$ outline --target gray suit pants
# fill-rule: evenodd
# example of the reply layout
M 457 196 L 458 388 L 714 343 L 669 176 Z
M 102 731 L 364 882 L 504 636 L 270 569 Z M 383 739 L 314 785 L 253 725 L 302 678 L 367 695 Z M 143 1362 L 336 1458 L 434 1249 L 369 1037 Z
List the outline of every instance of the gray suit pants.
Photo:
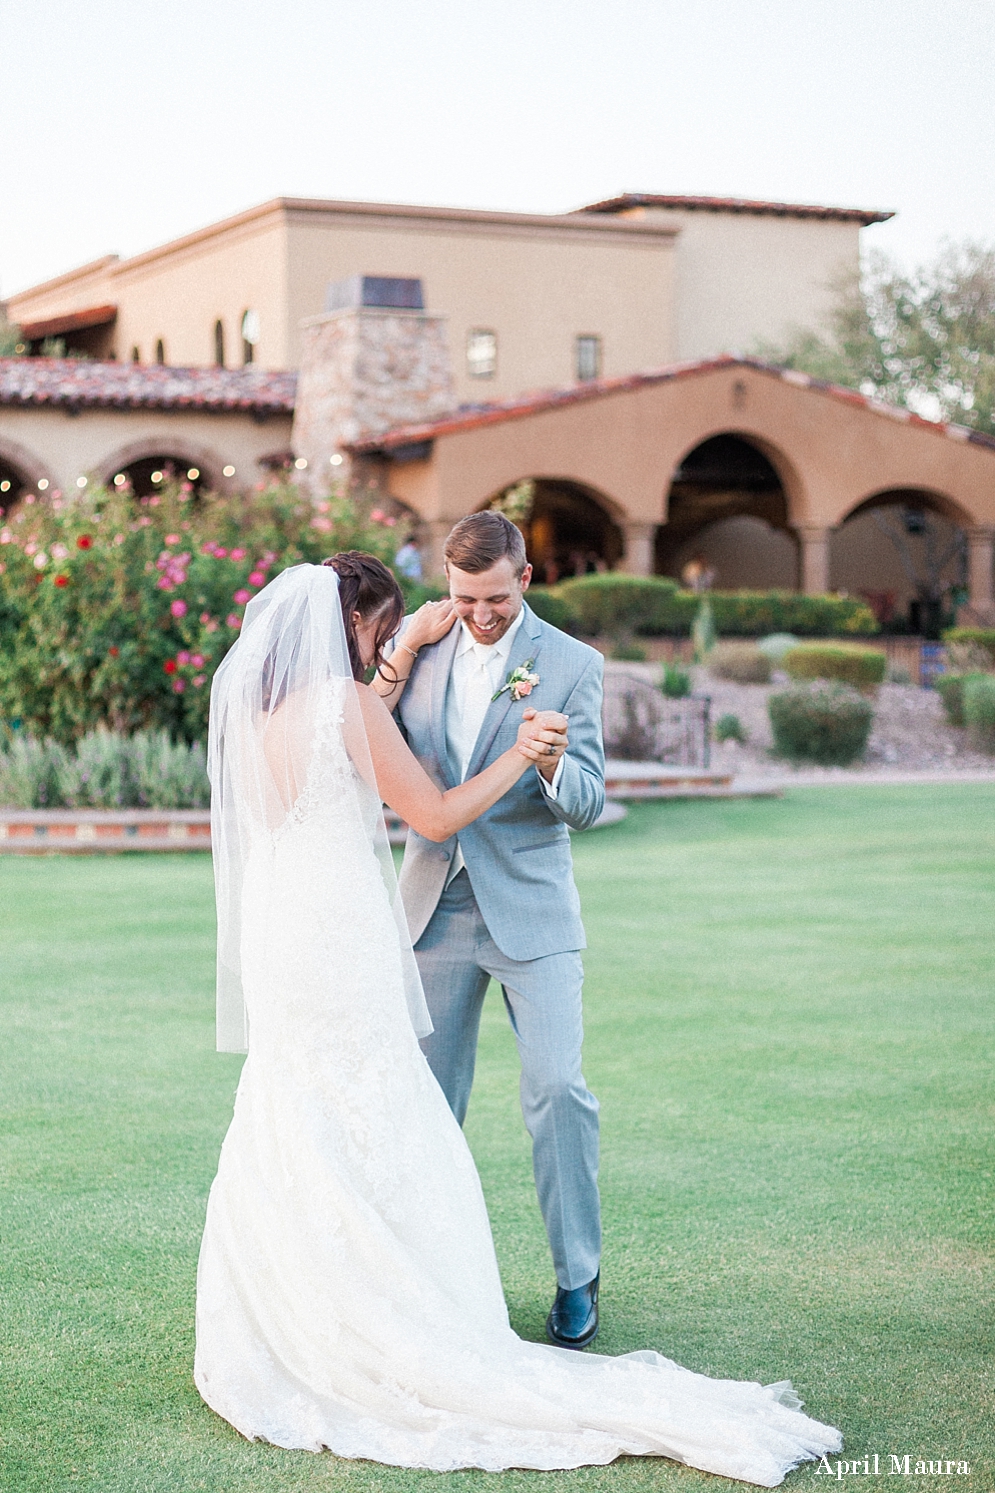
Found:
M 560 1286 L 572 1290 L 590 1281 L 598 1273 L 601 1243 L 600 1208 L 597 1180 L 599 1147 L 598 1102 L 587 1088 L 581 1071 L 582 1021 L 581 994 L 583 971 L 579 952 L 564 952 L 529 961 L 515 961 L 504 956 L 490 937 L 478 907 L 466 869 L 462 869 L 443 894 L 415 951 L 435 1031 L 420 1044 L 457 1120 L 463 1124 L 472 1087 L 481 1010 L 489 979 L 500 983 L 521 1059 L 521 1105 L 526 1126 L 532 1138 L 535 1183 Z

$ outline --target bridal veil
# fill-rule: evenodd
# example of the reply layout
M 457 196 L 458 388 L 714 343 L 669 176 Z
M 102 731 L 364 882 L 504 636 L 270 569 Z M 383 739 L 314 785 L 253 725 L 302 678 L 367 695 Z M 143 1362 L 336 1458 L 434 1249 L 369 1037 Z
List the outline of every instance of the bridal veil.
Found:
M 217 1050 L 245 1053 L 249 1035 L 242 977 L 243 896 L 246 865 L 254 847 L 276 834 L 293 813 L 311 776 L 325 710 L 332 695 L 339 703 L 341 739 L 354 768 L 354 812 L 377 858 L 397 924 L 408 1007 L 418 1037 L 432 1030 L 397 886 L 396 875 L 350 663 L 335 571 L 327 566 L 301 565 L 285 570 L 247 604 L 240 636 L 215 673 L 211 696 L 208 768 L 211 785 L 212 842 L 218 919 L 217 990 Z

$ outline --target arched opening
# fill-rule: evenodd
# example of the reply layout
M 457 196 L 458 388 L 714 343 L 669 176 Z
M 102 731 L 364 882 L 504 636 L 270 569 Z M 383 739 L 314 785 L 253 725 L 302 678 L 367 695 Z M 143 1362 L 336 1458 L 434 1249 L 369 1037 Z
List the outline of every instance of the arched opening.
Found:
M 522 481 L 500 494 L 485 506 L 499 508 L 521 528 L 525 538 L 528 557 L 534 568 L 534 581 L 539 584 L 552 584 L 564 578 L 615 568 L 623 554 L 623 536 L 620 528 L 610 515 L 606 498 L 571 479 L 535 478 Z
M 176 454 L 159 453 L 138 458 L 116 468 L 110 479 L 112 485 L 119 488 L 128 486 L 137 499 L 151 496 L 162 489 L 167 483 L 179 480 L 190 485 L 196 498 L 209 486 L 207 474 L 197 465 Z
M 798 583 L 798 546 L 789 526 L 787 496 L 776 468 L 762 451 L 739 435 L 719 434 L 704 441 L 684 457 L 672 480 L 667 501 L 667 522 L 656 531 L 655 572 L 701 587 L 705 585 L 730 589 L 794 589 Z
M 225 338 L 223 322 L 219 319 L 215 322 L 213 335 L 214 341 L 214 361 L 216 366 L 225 367 Z
M 165 365 L 166 359 L 165 348 L 163 339 L 159 338 L 156 342 L 155 349 L 155 360 L 157 364 L 161 366 Z
M 956 609 L 967 599 L 967 569 L 968 547 L 963 518 L 955 505 L 941 495 L 918 489 L 897 489 L 873 495 L 853 510 L 833 534 L 830 545 L 830 575 L 832 587 L 867 599 L 884 631 L 938 638 L 943 627 L 954 624 Z

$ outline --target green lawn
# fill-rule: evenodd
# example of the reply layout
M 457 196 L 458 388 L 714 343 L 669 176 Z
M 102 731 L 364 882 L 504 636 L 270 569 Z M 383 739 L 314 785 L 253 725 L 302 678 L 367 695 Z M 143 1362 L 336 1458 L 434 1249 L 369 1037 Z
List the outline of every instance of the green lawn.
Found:
M 844 1428 L 848 1456 L 897 1453 L 970 1460 L 969 1490 L 995 1489 L 995 1405 L 992 1393 L 992 964 L 994 788 L 961 786 L 793 791 L 785 800 L 641 805 L 624 824 L 577 841 L 576 862 L 589 930 L 586 1073 L 602 1102 L 605 1239 L 602 1352 L 653 1346 L 693 1368 L 720 1375 L 794 1381 L 812 1414 Z M 192 1385 L 194 1271 L 205 1203 L 241 1060 L 212 1051 L 213 907 L 207 857 L 0 859 L 0 1040 L 3 1194 L 0 1204 L 0 1488 L 6 1493 L 309 1492 L 331 1486 L 368 1493 L 408 1490 L 690 1490 L 733 1485 L 662 1461 L 629 1461 L 568 1474 L 418 1474 L 248 1445 L 201 1404 Z M 526 1336 L 539 1336 L 553 1286 L 518 1109 L 514 1051 L 499 1002 L 489 999 L 468 1134 L 481 1167 L 514 1324 Z M 789 1487 L 823 1488 L 812 1464 L 789 1477 Z M 936 1486 L 914 1476 L 897 1487 Z

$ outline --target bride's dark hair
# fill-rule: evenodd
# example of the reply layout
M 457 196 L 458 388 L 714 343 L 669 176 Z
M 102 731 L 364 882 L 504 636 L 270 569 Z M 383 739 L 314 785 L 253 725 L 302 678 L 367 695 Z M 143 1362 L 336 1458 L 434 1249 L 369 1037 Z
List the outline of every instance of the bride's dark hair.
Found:
M 363 552 L 352 551 L 335 554 L 321 563 L 334 569 L 339 579 L 339 592 L 350 662 L 354 678 L 362 682 L 366 672 L 359 651 L 352 614 L 357 611 L 364 622 L 377 617 L 372 666 L 378 670 L 383 662 L 383 648 L 399 627 L 404 615 L 404 599 L 395 577 L 379 559 Z

